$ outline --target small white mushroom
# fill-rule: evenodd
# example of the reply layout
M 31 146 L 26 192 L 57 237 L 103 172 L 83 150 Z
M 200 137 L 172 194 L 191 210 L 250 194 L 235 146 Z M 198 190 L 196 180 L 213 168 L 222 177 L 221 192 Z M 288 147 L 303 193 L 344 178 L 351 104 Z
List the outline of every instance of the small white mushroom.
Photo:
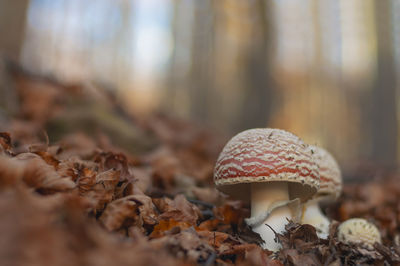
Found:
M 299 202 L 304 202 L 315 194 L 319 185 L 319 178 L 318 167 L 308 146 L 300 138 L 283 130 L 266 128 L 264 129 L 250 129 L 235 136 L 226 144 L 217 161 L 214 171 L 214 180 L 217 188 L 229 195 L 247 201 L 251 201 L 251 217 L 245 220 L 253 231 L 258 233 L 265 242 L 263 248 L 275 251 L 280 249 L 280 244 L 274 241 L 275 236 L 274 231 L 282 234 L 289 219 L 293 219 L 300 207 L 296 211 L 292 211 L 292 206 Z
M 320 188 L 315 196 L 303 206 L 304 209 L 301 220 L 301 224 L 311 224 L 316 228 L 318 236 L 321 238 L 327 238 L 329 231 L 330 221 L 322 212 L 319 205 L 322 201 L 329 202 L 333 201 L 340 195 L 342 188 L 342 178 L 340 169 L 338 164 L 331 154 L 322 148 L 315 146 L 309 146 L 313 151 L 314 157 L 316 162 L 319 166 L 320 180 Z
M 377 227 L 373 224 L 364 219 L 358 218 L 354 218 L 345 221 L 339 226 L 338 231 L 338 237 L 339 241 L 349 244 L 360 244 L 370 249 L 372 249 L 375 242 L 381 243 L 381 236 L 379 231 Z

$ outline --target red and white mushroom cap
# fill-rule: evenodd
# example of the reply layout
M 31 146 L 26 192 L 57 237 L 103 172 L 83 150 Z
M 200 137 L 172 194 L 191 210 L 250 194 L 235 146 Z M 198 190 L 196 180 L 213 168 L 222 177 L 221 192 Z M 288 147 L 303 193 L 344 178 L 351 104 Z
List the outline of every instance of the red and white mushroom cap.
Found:
M 289 185 L 289 193 L 291 199 L 299 198 L 303 201 L 305 201 L 313 196 L 319 188 L 319 176 L 318 167 L 314 160 L 312 152 L 308 145 L 295 135 L 284 130 L 267 128 L 245 130 L 235 136 L 226 144 L 218 158 L 214 171 L 214 181 L 218 189 L 230 195 L 238 197 L 245 201 L 249 201 L 249 184 L 255 182 L 287 181 Z
M 338 197 L 342 190 L 342 177 L 340 168 L 337 162 L 334 158 L 329 152 L 324 149 L 320 147 L 310 145 L 311 150 L 312 149 L 316 163 L 319 165 L 320 181 L 320 188 L 318 191 L 316 196 L 324 196 L 333 195 L 334 197 Z

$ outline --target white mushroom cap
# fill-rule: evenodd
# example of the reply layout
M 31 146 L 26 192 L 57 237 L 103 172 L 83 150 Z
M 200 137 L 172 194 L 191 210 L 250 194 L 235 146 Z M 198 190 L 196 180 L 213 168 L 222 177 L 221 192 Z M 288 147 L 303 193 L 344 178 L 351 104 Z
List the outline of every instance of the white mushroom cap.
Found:
M 376 242 L 381 243 L 381 236 L 379 231 L 377 227 L 373 224 L 364 219 L 358 218 L 355 218 L 344 221 L 339 227 L 338 230 L 338 235 L 339 241 L 349 244 L 349 243 L 356 244 L 361 244 L 369 248 L 373 248 L 373 244 Z
M 314 158 L 316 162 L 319 166 L 320 180 L 320 187 L 315 197 L 324 196 L 333 196 L 336 198 L 339 196 L 342 190 L 342 177 L 340 168 L 337 162 L 333 156 L 327 151 L 321 147 L 309 145 L 314 154 Z
M 228 142 L 222 151 L 216 163 L 214 171 L 214 180 L 218 189 L 230 195 L 235 196 L 245 201 L 249 201 L 250 188 L 249 183 L 260 182 L 284 181 L 289 183 L 289 194 L 291 199 L 299 198 L 303 201 L 305 201 L 313 196 L 319 188 L 319 177 L 318 166 L 314 161 L 311 149 L 298 137 L 293 134 L 283 130 L 267 128 L 260 128 L 247 130 L 236 135 Z

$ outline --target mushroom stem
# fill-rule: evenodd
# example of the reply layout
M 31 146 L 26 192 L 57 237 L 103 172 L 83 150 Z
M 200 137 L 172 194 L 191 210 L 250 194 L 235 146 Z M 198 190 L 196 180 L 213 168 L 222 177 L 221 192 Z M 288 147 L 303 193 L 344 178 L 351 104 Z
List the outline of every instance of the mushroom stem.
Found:
M 278 251 L 281 247 L 279 243 L 275 242 L 275 234 L 271 229 L 278 233 L 282 233 L 285 229 L 285 225 L 288 223 L 288 219 L 292 219 L 292 214 L 290 209 L 286 203 L 289 203 L 288 184 L 285 182 L 278 182 L 260 183 L 251 183 L 251 218 L 248 220 L 258 220 L 259 217 L 265 216 L 261 221 L 251 225 L 254 232 L 258 233 L 265 242 L 262 247 L 272 251 Z M 271 228 L 270 228 L 264 224 L 268 224 Z
M 316 229 L 317 231 L 317 235 L 321 238 L 325 239 L 327 238 L 329 234 L 329 230 L 330 222 L 328 218 L 323 214 L 319 206 L 319 203 L 320 199 L 318 198 L 314 198 L 305 204 L 304 208 L 305 208 L 302 219 L 302 224 L 309 224 L 313 225 Z

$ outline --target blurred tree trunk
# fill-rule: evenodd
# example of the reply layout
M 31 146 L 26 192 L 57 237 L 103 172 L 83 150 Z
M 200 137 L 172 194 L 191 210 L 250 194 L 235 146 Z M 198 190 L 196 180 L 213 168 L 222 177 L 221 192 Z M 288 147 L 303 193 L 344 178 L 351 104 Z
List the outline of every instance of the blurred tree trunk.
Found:
M 24 36 L 25 25 L 26 21 L 26 17 L 29 1 L 27 0 L 20 0 L 16 1 L 0 1 L 0 53 L 4 53 L 8 57 L 14 60 L 18 60 L 22 48 Z
M 211 0 L 206 0 L 202 1 L 194 1 L 194 20 L 192 32 L 193 36 L 192 40 L 191 57 L 190 82 L 189 87 L 190 111 L 191 117 L 204 122 L 209 116 L 209 108 L 211 108 L 211 100 L 214 94 L 213 87 L 213 55 L 213 35 L 214 31 L 213 26 L 213 6 Z
M 273 13 L 272 9 L 272 5 L 269 0 L 258 0 L 253 2 L 252 11 L 254 15 L 254 39 L 251 40 L 246 54 L 243 68 L 244 74 L 244 84 L 249 87 L 245 88 L 243 100 L 238 115 L 238 130 L 257 127 L 265 127 L 268 123 L 270 114 L 273 85 L 273 80 L 271 75 L 270 54 L 273 39 L 272 35 L 271 18 Z
M 311 128 L 313 133 L 318 135 L 321 138 L 325 137 L 324 134 L 324 111 L 331 108 L 330 104 L 325 102 L 324 95 L 328 94 L 327 89 L 324 85 L 326 77 L 323 66 L 325 65 L 322 41 L 322 31 L 320 5 L 322 5 L 319 0 L 314 0 L 310 2 L 312 13 L 312 21 L 314 36 L 313 42 L 314 46 L 314 60 L 309 74 L 308 98 L 310 102 L 310 108 L 306 109 L 307 115 L 307 127 Z M 316 113 L 317 119 L 312 119 L 315 110 L 322 110 Z
M 396 83 L 394 57 L 393 49 L 392 30 L 391 2 L 388 0 L 380 0 L 375 2 L 376 25 L 377 43 L 377 72 L 371 97 L 372 97 L 371 113 L 372 123 L 372 158 L 377 162 L 391 165 L 396 163 L 397 147 L 397 130 L 396 107 Z
M 127 84 L 131 84 L 133 81 L 131 73 L 131 69 L 133 66 L 133 62 L 134 58 L 131 49 L 134 43 L 133 38 L 134 27 L 133 23 L 135 14 L 132 11 L 132 1 L 115 1 L 118 6 L 120 10 L 122 27 L 121 26 L 116 34 L 115 41 L 111 43 L 111 47 L 109 48 L 113 50 L 112 54 L 111 63 L 112 70 L 111 68 L 110 72 L 113 73 L 114 71 L 115 80 L 118 88 L 126 88 Z
M 5 63 L 1 57 L 2 56 L 17 62 L 19 59 L 23 44 L 26 18 L 29 1 L 27 0 L 19 0 L 17 1 L 0 1 L 0 116 L 2 111 L 1 109 L 4 108 L 5 112 L 8 113 L 15 111 L 17 104 L 17 99 L 11 79 L 9 78 Z
M 178 87 L 179 85 L 177 81 L 178 77 L 177 68 L 178 70 L 177 61 L 177 47 L 179 39 L 178 36 L 179 33 L 178 28 L 178 24 L 179 8 L 180 0 L 175 0 L 171 2 L 173 6 L 171 18 L 171 30 L 174 42 L 173 48 L 169 62 L 169 68 L 167 80 L 167 85 L 165 91 L 165 95 L 162 97 L 165 99 L 163 108 L 167 110 L 172 110 L 177 111 L 175 107 L 175 103 L 177 94 Z

